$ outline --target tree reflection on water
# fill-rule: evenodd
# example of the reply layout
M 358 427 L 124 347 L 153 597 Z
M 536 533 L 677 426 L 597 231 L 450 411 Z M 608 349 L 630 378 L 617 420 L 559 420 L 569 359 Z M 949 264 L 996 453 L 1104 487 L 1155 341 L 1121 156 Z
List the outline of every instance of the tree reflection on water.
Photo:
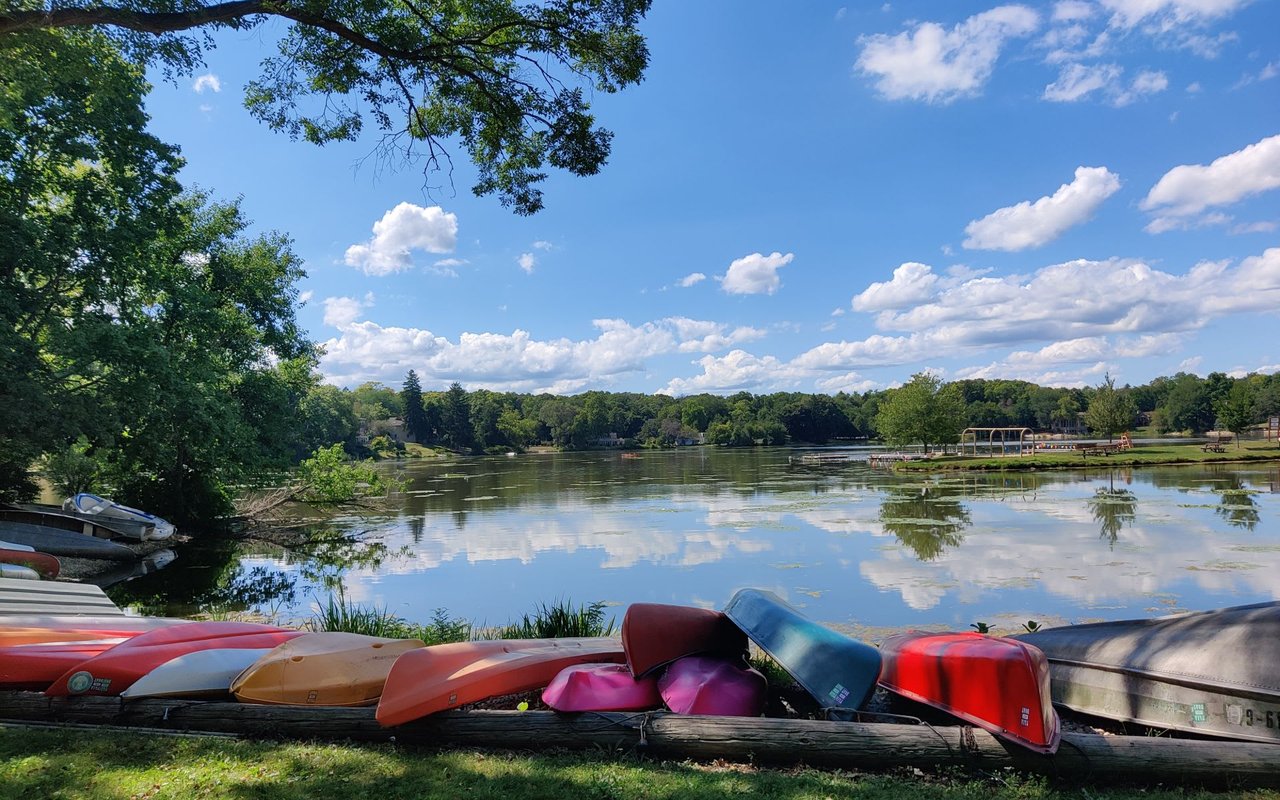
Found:
M 1115 486 L 1115 472 L 1109 474 L 1109 486 L 1097 488 L 1093 497 L 1087 500 L 1095 521 L 1100 524 L 1100 538 L 1107 540 L 1112 549 L 1119 538 L 1119 533 L 1126 523 L 1132 525 L 1136 517 L 1137 497 L 1132 491 L 1122 488 L 1118 490 Z
M 888 490 L 881 504 L 879 518 L 884 529 L 892 533 L 922 561 L 935 560 L 948 549 L 960 545 L 964 539 L 963 531 L 972 524 L 969 511 L 956 497 L 964 492 L 956 487 L 924 484 L 919 486 L 898 487 Z

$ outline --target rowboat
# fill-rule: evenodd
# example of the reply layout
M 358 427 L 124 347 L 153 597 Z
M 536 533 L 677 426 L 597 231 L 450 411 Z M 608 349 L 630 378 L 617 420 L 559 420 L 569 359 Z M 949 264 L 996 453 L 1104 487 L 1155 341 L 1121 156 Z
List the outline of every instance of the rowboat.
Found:
M 233 680 L 247 667 L 272 650 L 272 648 L 214 648 L 187 653 L 160 664 L 142 676 L 120 694 L 122 698 L 133 700 L 152 697 L 224 698 L 229 695 Z
M 382 726 L 395 726 L 441 711 L 499 696 L 543 688 L 564 668 L 573 664 L 603 662 L 623 663 L 624 657 L 619 640 L 607 638 L 565 638 L 561 639 L 499 640 L 453 643 L 425 647 L 405 653 L 393 664 L 377 707 L 376 718 Z
M 0 520 L 33 524 L 108 539 L 128 539 L 138 541 L 144 540 L 154 527 L 148 524 L 120 519 L 107 518 L 65 510 L 58 506 L 38 504 L 20 504 L 6 508 L 0 508 Z
M 272 648 L 302 633 L 254 623 L 216 622 L 186 623 L 145 632 L 70 668 L 44 692 L 50 696 L 83 695 L 118 695 L 151 670 L 179 656 L 196 651 L 218 648 Z
M 13 565 L 26 567 L 36 571 L 41 578 L 48 580 L 53 580 L 59 575 L 61 565 L 56 557 L 47 553 L 39 552 L 32 550 L 16 550 L 0 546 L 0 565 Z
M 248 703 L 334 706 L 360 706 L 376 704 L 394 662 L 403 654 L 423 647 L 425 643 L 416 639 L 390 639 L 343 632 L 316 632 L 301 635 L 278 646 L 245 668 L 229 686 L 239 701 Z
M 63 502 L 63 509 L 78 514 L 149 526 L 150 530 L 143 535 L 143 540 L 161 540 L 169 538 L 175 532 L 175 525 L 155 515 L 131 507 L 116 503 L 109 499 L 90 493 L 79 493 Z
M 602 664 L 579 664 L 566 667 L 557 674 L 542 693 L 542 701 L 553 710 L 564 712 L 609 711 L 637 711 L 660 708 L 663 702 L 656 677 L 652 675 L 635 678 L 628 667 L 622 664 L 606 663 Z
M 725 614 L 786 671 L 823 707 L 857 709 L 873 694 L 881 666 L 880 652 L 874 647 L 842 635 L 806 618 L 771 592 L 755 589 L 742 589 L 735 594 L 725 609 Z
M 136 559 L 137 555 L 126 546 L 95 536 L 33 522 L 21 521 L 0 517 L 0 540 L 30 546 L 39 551 L 58 556 L 127 561 Z M 15 512 L 7 511 L 0 515 L 11 515 Z
M 621 636 L 628 667 L 634 676 L 641 676 L 685 656 L 700 654 L 719 655 L 726 657 L 744 656 L 747 651 L 747 639 L 744 633 L 721 612 L 702 608 L 652 603 L 635 603 L 628 607 L 623 619 Z
M 1047 655 L 1052 679 L 1052 700 L 1057 705 L 1086 714 L 1163 729 L 1185 731 L 1240 740 L 1280 744 L 1280 601 L 1158 618 L 1073 625 L 1016 635 L 1017 639 L 1035 645 Z
M 673 662 L 658 681 L 659 692 L 664 703 L 673 712 L 683 714 L 757 717 L 763 712 L 767 696 L 767 681 L 763 674 L 749 667 L 740 659 L 735 660 L 702 656 L 689 656 Z
M 1031 645 L 1015 640 L 970 632 L 938 634 L 911 632 L 887 637 L 880 647 L 883 664 L 878 683 L 895 693 L 942 710 L 982 728 L 999 737 L 1041 753 L 1054 754 L 1060 742 L 1060 723 L 1051 703 L 1049 666 L 1043 653 Z

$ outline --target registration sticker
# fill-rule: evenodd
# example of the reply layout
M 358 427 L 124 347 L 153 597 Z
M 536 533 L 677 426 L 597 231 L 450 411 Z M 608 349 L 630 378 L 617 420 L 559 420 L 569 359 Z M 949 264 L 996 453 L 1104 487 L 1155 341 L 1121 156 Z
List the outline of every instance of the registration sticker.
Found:
M 838 683 L 837 683 L 828 694 L 835 704 L 841 704 L 850 694 L 850 690 Z

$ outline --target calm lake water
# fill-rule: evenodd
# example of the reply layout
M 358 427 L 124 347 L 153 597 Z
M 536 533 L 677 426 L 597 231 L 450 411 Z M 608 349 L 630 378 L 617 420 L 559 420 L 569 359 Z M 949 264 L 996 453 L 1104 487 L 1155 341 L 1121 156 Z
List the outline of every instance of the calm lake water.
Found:
M 190 612 L 194 606 L 250 605 L 293 619 L 304 618 L 337 580 L 348 598 L 417 621 L 427 621 L 435 608 L 482 623 L 502 624 L 546 601 L 666 602 L 720 608 L 739 587 L 772 589 L 818 621 L 864 629 L 928 624 L 964 628 L 976 620 L 993 622 L 1117 619 L 1280 599 L 1280 464 L 1030 473 L 902 476 L 856 463 L 818 469 L 789 464 L 801 450 L 688 448 L 677 451 L 544 454 L 394 464 L 410 484 L 394 508 L 373 514 L 332 518 L 316 528 L 323 541 L 303 554 L 256 545 L 202 544 L 186 550 L 170 568 L 111 590 L 118 600 L 144 600 L 171 613 Z

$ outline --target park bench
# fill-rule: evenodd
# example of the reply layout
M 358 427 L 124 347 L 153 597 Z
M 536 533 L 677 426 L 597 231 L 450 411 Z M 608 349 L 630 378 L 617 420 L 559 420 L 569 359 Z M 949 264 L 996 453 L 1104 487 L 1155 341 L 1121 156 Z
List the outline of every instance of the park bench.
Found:
M 1216 435 L 1212 437 L 1202 445 L 1202 451 L 1207 452 L 1224 453 L 1226 445 L 1231 443 L 1234 437 L 1230 434 L 1224 435 Z

